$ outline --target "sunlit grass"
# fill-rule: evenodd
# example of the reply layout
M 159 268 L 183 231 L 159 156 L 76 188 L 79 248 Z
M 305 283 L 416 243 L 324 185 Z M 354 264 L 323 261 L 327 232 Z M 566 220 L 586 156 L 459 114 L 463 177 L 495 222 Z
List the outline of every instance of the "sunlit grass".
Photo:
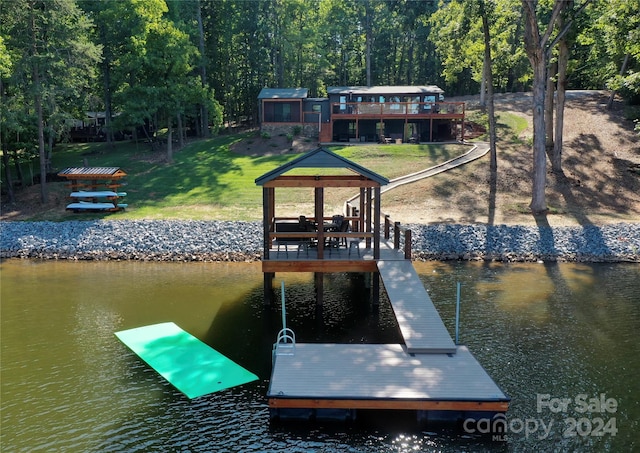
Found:
M 152 151 L 148 143 L 118 142 L 112 148 L 105 143 L 87 143 L 59 145 L 54 152 L 53 164 L 56 171 L 72 166 L 114 166 L 122 168 L 128 175 L 125 179 L 126 185 L 120 190 L 128 192 L 125 202 L 129 205 L 125 211 L 116 213 L 76 214 L 64 211 L 64 199 L 56 209 L 37 214 L 37 220 L 59 220 L 100 218 L 119 219 L 181 219 L 260 220 L 262 215 L 262 188 L 255 185 L 255 179 L 299 156 L 299 154 L 266 155 L 250 156 L 231 151 L 233 143 L 248 138 L 248 133 L 196 141 L 173 153 L 173 163 L 166 163 L 165 149 Z M 334 152 L 387 178 L 391 179 L 441 163 L 467 151 L 469 147 L 454 144 L 424 145 L 370 145 L 360 146 L 332 147 Z M 309 203 L 309 215 L 313 215 L 313 188 L 277 190 L 277 203 L 282 214 L 297 212 Z M 346 199 L 358 193 L 353 189 L 326 189 L 325 203 L 328 210 L 339 210 Z M 349 174 L 349 170 L 336 170 L 300 169 L 295 174 Z

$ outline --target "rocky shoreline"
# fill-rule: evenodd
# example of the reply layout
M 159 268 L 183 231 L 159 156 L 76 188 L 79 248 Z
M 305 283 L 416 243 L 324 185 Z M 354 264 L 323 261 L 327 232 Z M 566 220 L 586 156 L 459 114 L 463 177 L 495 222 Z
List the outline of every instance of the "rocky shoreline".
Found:
M 255 261 L 261 259 L 262 245 L 262 222 L 217 221 L 138 220 L 116 221 L 92 220 L 57 222 L 0 222 L 0 258 L 62 259 L 67 260 L 128 260 L 185 262 L 196 261 Z M 560 261 L 579 262 L 640 262 L 640 223 L 620 223 L 600 226 L 590 225 L 574 227 L 548 227 L 505 225 L 464 225 L 450 224 L 428 225 L 407 225 L 412 231 L 413 258 L 417 260 L 484 260 L 514 262 Z

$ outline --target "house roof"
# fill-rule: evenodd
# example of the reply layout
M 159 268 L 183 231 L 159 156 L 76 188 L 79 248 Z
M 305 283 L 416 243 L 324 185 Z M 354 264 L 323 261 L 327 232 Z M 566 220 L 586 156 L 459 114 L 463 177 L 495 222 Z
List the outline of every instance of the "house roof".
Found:
M 433 85 L 429 85 L 427 86 L 373 86 L 369 87 L 365 86 L 351 86 L 329 87 L 327 89 L 327 94 L 356 94 L 360 95 L 365 94 L 432 94 L 434 93 L 443 94 L 443 90 L 437 86 Z
M 255 180 L 256 185 L 263 185 L 268 182 L 295 168 L 346 168 L 366 178 L 373 180 L 381 185 L 385 185 L 389 182 L 388 179 L 356 163 L 334 153 L 322 147 L 319 147 L 263 175 Z
M 308 88 L 263 88 L 258 95 L 258 99 L 300 99 L 307 98 L 308 94 Z

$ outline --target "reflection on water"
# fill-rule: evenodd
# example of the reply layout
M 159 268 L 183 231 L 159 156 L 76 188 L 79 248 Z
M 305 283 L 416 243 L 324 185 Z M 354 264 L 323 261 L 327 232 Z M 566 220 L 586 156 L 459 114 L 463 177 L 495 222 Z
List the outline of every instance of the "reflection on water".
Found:
M 551 428 L 543 439 L 543 430 L 509 432 L 505 442 L 465 432 L 460 426 L 417 426 L 413 414 L 364 413 L 355 424 L 269 424 L 265 397 L 270 373 L 270 350 L 281 322 L 279 306 L 263 308 L 260 264 L 231 263 L 191 264 L 122 262 L 45 262 L 10 260 L 1 263 L 1 451 L 360 451 L 501 450 L 507 448 L 544 451 L 565 449 L 630 451 L 637 443 L 640 414 L 640 345 L 640 266 L 632 265 L 445 263 L 416 263 L 417 269 L 451 333 L 455 332 L 455 282 L 462 282 L 460 338 L 513 401 L 508 416 L 514 431 L 524 422 L 542 421 Z M 259 381 L 189 401 L 142 362 L 114 337 L 114 331 L 170 320 L 261 377 Z M 345 274 L 327 275 L 324 308 L 315 308 L 311 275 L 281 274 L 275 278 L 286 282 L 288 322 L 301 342 L 400 342 L 392 310 L 383 296 L 379 309 L 374 309 L 363 294 L 361 278 Z M 619 406 L 614 413 L 576 412 L 576 396 L 615 398 Z M 537 395 L 571 399 L 566 412 L 538 411 Z M 617 432 L 591 437 L 599 417 L 605 422 L 615 418 Z M 569 426 L 571 417 L 583 423 L 573 437 Z

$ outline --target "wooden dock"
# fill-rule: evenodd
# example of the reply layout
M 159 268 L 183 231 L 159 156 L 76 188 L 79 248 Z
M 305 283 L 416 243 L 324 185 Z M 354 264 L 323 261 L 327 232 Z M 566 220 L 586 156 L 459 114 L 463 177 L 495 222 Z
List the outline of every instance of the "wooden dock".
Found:
M 430 298 L 410 261 L 406 260 L 397 260 L 391 261 L 379 260 L 377 265 L 406 346 L 407 353 L 456 353 L 456 347 Z
M 392 410 L 416 410 L 420 419 L 433 417 L 433 413 L 454 418 L 507 412 L 510 399 L 494 382 L 465 346 L 455 345 L 410 260 L 399 259 L 375 260 L 406 344 L 320 344 L 300 343 L 282 348 L 274 347 L 273 368 L 267 397 L 272 418 L 301 417 L 305 418 L 320 417 L 327 412 L 336 417 L 349 417 L 359 409 Z
M 305 343 L 295 345 L 295 355 L 276 355 L 268 395 L 270 409 L 393 409 L 455 411 L 506 412 L 510 400 L 493 381 L 465 346 L 457 346 L 455 354 L 408 354 L 401 344 L 313 344 Z M 272 411 L 272 416 L 279 416 L 279 411 Z
M 507 412 L 509 400 L 465 347 L 455 345 L 411 263 L 412 230 L 400 228 L 400 224 L 381 214 L 381 187 L 389 183 L 388 179 L 327 149 L 319 148 L 291 160 L 256 179 L 263 192 L 263 243 L 264 305 L 270 305 L 274 300 L 273 282 L 277 272 L 313 272 L 316 305 L 323 305 L 323 274 L 345 272 L 369 274 L 367 280 L 372 304 L 378 305 L 381 286 L 385 287 L 405 344 L 296 344 L 294 332 L 283 327 L 273 351 L 273 366 L 268 395 L 271 418 L 297 417 L 308 418 L 339 412 L 338 418 L 353 417 L 358 409 L 417 410 L 419 418 L 453 418 L 477 413 L 487 416 Z M 313 208 L 294 217 L 276 215 L 276 190 L 307 188 L 313 191 Z M 346 202 L 342 212 L 325 216 L 325 189 L 359 189 L 356 206 Z M 316 174 L 295 174 L 296 169 L 319 169 Z M 339 169 L 341 173 L 331 174 L 331 169 Z

